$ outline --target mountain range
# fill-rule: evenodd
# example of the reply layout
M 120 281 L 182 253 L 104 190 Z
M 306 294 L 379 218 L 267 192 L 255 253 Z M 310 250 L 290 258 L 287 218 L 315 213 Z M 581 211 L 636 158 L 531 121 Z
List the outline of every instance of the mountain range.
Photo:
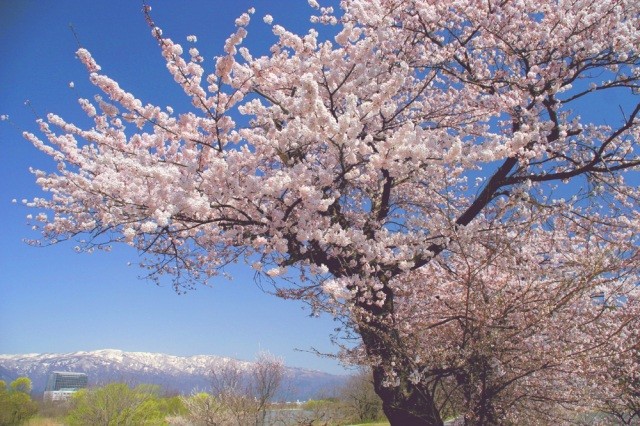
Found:
M 234 359 L 214 355 L 176 356 L 158 353 L 132 352 L 110 349 L 59 354 L 40 354 L 0 355 L 0 379 L 9 382 L 18 377 L 28 377 L 32 380 L 34 397 L 41 395 L 45 388 L 49 373 L 56 371 L 82 372 L 87 374 L 90 386 L 98 386 L 113 382 L 124 382 L 131 385 L 142 384 L 152 384 L 159 385 L 167 392 L 172 393 L 189 394 L 193 392 L 211 390 L 211 372 L 222 368 Z M 304 400 L 330 395 L 345 382 L 346 376 L 334 375 L 318 371 L 285 366 L 284 379 L 278 399 L 283 400 Z M 248 372 L 253 363 L 244 361 L 236 361 L 241 368 Z

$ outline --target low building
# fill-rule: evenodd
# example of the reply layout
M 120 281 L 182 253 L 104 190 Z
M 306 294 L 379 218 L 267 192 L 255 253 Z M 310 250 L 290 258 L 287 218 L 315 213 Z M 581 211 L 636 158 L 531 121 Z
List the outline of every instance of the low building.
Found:
M 44 394 L 44 400 L 49 401 L 64 401 L 69 399 L 73 394 L 79 390 L 87 387 L 88 379 L 87 375 L 85 373 L 73 372 L 52 372 L 49 376 Z

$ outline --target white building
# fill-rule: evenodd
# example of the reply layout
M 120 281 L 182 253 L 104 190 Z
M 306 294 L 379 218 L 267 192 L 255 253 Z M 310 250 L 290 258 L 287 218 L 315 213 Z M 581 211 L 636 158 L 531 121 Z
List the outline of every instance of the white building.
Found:
M 76 392 L 80 389 L 87 387 L 88 379 L 87 375 L 84 373 L 72 372 L 52 372 L 48 379 L 44 394 L 44 401 L 63 401 L 67 400 Z

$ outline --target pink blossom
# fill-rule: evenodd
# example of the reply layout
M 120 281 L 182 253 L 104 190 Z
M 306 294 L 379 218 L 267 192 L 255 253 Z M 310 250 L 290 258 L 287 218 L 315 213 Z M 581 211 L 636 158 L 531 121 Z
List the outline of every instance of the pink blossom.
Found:
M 50 243 L 80 234 L 128 243 L 148 255 L 145 265 L 156 276 L 167 274 L 199 283 L 215 276 L 228 264 L 242 259 L 274 282 L 278 296 L 305 300 L 316 312 L 327 311 L 359 335 L 361 346 L 343 351 L 345 361 L 371 367 L 392 424 L 417 423 L 426 417 L 438 422 L 446 411 L 459 413 L 468 424 L 556 424 L 568 410 L 602 411 L 606 407 L 619 408 L 627 396 L 625 386 L 640 369 L 635 353 L 639 337 L 640 225 L 637 179 L 640 108 L 635 100 L 640 79 L 640 3 L 634 0 L 505 2 L 416 2 L 345 0 L 338 20 L 331 8 L 310 0 L 308 5 L 319 10 L 316 22 L 339 25 L 330 39 L 315 29 L 299 35 L 280 25 L 271 26 L 276 39 L 266 55 L 255 55 L 245 43 L 251 11 L 240 16 L 212 70 L 202 67 L 200 52 L 193 46 L 187 51 L 153 27 L 168 71 L 193 107 L 184 111 L 143 102 L 104 73 L 85 48 L 76 52 L 101 96 L 79 102 L 91 123 L 78 126 L 53 113 L 38 121 L 39 133 L 25 132 L 24 137 L 56 163 L 56 171 L 33 171 L 45 195 L 24 203 L 38 211 L 34 225 Z M 630 102 L 613 106 L 601 102 L 610 91 L 627 95 Z M 617 114 L 618 120 L 605 120 L 588 108 L 594 103 Z M 441 412 L 435 409 L 441 395 L 452 395 Z

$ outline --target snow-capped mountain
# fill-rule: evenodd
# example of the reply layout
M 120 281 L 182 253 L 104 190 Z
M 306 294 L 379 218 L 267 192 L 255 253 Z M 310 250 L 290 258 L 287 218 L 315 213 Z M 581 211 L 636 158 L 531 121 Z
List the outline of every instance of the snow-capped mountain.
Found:
M 0 380 L 10 381 L 21 376 L 29 377 L 33 383 L 33 394 L 37 395 L 44 391 L 48 375 L 54 371 L 85 372 L 88 376 L 90 385 L 101 385 L 112 382 L 124 382 L 132 385 L 144 383 L 161 385 L 166 392 L 178 392 L 183 394 L 210 389 L 211 372 L 221 368 L 233 359 L 209 355 L 199 355 L 186 357 L 155 353 L 137 352 L 126 352 L 119 350 L 108 349 L 88 352 L 78 352 L 62 354 L 40 354 L 0 355 Z M 306 399 L 329 393 L 344 382 L 344 377 L 311 370 L 287 367 L 285 371 L 285 380 L 280 398 L 285 399 Z M 240 365 L 248 370 L 252 363 L 240 361 Z

